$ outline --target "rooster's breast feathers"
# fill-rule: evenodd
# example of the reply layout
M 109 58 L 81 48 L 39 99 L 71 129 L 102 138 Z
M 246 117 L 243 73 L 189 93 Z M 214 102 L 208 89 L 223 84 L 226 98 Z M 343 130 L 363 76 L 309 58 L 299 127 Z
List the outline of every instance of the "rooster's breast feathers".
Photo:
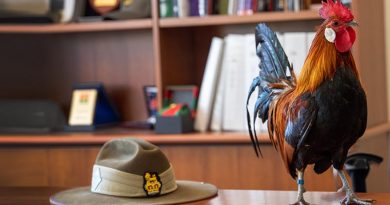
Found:
M 295 178 L 295 170 L 304 168 L 308 164 L 316 164 L 317 168 L 316 172 L 320 173 L 328 168 L 332 164 L 337 167 L 342 166 L 349 149 L 363 134 L 366 127 L 367 115 L 367 106 L 365 93 L 356 77 L 351 69 L 347 68 L 338 68 L 333 78 L 325 81 L 313 92 L 307 92 L 294 97 L 294 91 L 286 95 L 282 95 L 269 109 L 274 113 L 268 120 L 272 125 L 269 130 L 270 136 L 274 136 L 281 152 L 282 157 L 291 175 Z M 290 151 L 286 151 L 286 147 L 290 147 Z

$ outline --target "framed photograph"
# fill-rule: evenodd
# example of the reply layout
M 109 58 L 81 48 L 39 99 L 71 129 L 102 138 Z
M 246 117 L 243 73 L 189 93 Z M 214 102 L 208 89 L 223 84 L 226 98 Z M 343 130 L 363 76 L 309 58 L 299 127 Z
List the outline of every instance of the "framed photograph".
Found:
M 106 92 L 103 84 L 99 82 L 93 82 L 89 83 L 79 83 L 73 86 L 71 105 L 68 124 L 66 128 L 67 131 L 92 131 L 99 127 L 117 124 L 120 121 L 120 117 L 115 106 L 111 101 L 107 93 Z

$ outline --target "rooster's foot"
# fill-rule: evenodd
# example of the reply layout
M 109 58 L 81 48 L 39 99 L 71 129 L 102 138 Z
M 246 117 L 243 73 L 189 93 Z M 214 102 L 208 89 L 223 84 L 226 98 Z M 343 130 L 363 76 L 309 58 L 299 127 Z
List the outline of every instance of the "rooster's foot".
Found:
M 289 205 L 311 205 L 311 204 L 307 202 L 302 198 L 300 199 L 296 202 L 292 204 Z
M 348 205 L 350 204 L 363 205 L 372 205 L 374 201 L 375 200 L 369 199 L 361 199 L 356 196 L 356 195 L 352 193 L 353 194 L 347 194 L 345 198 L 339 203 L 343 204 Z

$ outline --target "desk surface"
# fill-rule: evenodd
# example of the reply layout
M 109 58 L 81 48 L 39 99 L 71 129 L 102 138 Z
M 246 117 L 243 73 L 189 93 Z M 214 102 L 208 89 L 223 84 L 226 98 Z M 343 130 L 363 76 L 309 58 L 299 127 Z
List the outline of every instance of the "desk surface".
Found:
M 286 205 L 294 203 L 296 200 L 297 192 L 293 191 L 274 191 L 252 190 L 220 190 L 217 197 L 213 198 L 209 200 L 200 201 L 192 204 L 193 205 L 233 205 L 237 204 L 256 205 Z M 344 193 L 326 192 L 308 192 L 304 194 L 304 196 L 306 201 L 312 204 L 321 205 L 340 205 L 340 201 L 342 200 L 345 195 Z M 358 196 L 364 199 L 376 199 L 374 205 L 390 205 L 390 193 L 358 193 Z
M 257 205 L 287 205 L 295 202 L 296 196 L 296 191 L 273 191 L 251 190 L 219 190 L 218 196 L 211 199 L 190 203 L 193 205 L 229 205 L 244 204 L 248 205 L 252 204 Z M 51 187 L 0 187 L 0 204 L 15 205 L 21 205 L 28 204 L 32 205 L 37 204 L 42 205 L 49 204 L 49 197 L 55 193 L 66 189 L 67 188 Z M 343 193 L 321 192 L 308 192 L 304 194 L 306 201 L 319 205 L 339 205 L 339 201 L 343 198 L 344 194 Z M 376 201 L 373 205 L 390 205 L 390 193 L 359 193 L 358 196 L 365 198 L 375 199 Z

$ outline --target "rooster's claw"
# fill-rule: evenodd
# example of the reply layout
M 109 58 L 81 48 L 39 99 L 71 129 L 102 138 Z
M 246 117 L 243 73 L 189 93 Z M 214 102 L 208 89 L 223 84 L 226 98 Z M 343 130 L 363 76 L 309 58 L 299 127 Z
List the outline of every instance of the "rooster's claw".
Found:
M 369 199 L 362 199 L 358 198 L 355 194 L 350 194 L 352 195 L 348 195 L 339 203 L 346 205 L 354 204 L 359 205 L 372 205 L 374 201 L 375 200 Z
M 301 199 L 298 201 L 292 204 L 289 205 L 311 205 L 311 204 L 307 202 L 302 198 L 303 199 Z

